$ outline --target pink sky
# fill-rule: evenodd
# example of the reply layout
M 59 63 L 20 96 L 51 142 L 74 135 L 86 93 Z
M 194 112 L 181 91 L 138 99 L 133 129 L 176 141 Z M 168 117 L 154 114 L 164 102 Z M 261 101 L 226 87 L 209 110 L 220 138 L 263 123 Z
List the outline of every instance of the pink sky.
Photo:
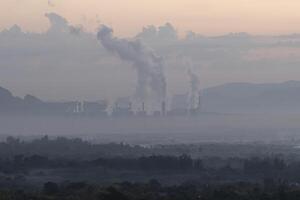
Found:
M 51 0 L 51 5 L 48 4 L 48 0 L 1 0 L 0 13 L 0 29 L 7 28 L 15 24 L 19 24 L 25 31 L 43 31 L 47 29 L 48 25 L 47 19 L 43 16 L 47 12 L 55 12 L 63 16 L 72 24 L 83 24 L 89 30 L 95 30 L 99 22 L 113 26 L 118 35 L 128 36 L 132 35 L 141 30 L 142 27 L 149 24 L 160 25 L 170 21 L 179 31 L 182 34 L 189 30 L 204 34 L 215 35 L 231 32 L 247 32 L 255 34 L 279 34 L 300 32 L 300 0 L 141 0 L 55 0 Z

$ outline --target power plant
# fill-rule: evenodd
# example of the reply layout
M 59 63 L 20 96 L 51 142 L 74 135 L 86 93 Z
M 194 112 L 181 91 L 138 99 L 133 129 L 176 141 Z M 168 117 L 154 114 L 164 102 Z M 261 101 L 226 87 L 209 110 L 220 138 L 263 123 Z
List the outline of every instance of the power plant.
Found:
M 114 104 L 111 114 L 112 117 L 135 117 L 133 116 L 141 117 L 145 117 L 150 116 L 157 117 L 180 116 L 198 115 L 201 111 L 201 97 L 199 93 L 198 97 L 198 101 L 196 105 L 190 105 L 189 102 L 189 95 L 185 94 L 176 94 L 178 95 L 173 95 L 170 106 L 169 106 L 165 100 L 161 102 L 160 109 L 151 109 L 147 110 L 146 107 L 147 107 L 145 102 L 142 102 L 140 106 L 139 105 L 135 105 L 131 102 L 129 98 L 118 98 Z
M 188 66 L 188 75 L 190 82 L 190 90 L 185 98 L 186 98 L 185 102 L 178 108 L 171 106 L 171 109 L 168 109 L 167 98 L 167 83 L 164 68 L 165 63 L 163 58 L 155 53 L 154 51 L 139 40 L 135 40 L 121 39 L 114 36 L 112 28 L 102 25 L 97 34 L 98 39 L 106 50 L 112 54 L 117 56 L 122 60 L 131 63 L 137 77 L 136 89 L 135 90 L 134 99 L 138 104 L 137 109 L 133 109 L 133 104 L 131 100 L 121 101 L 119 99 L 116 101 L 111 114 L 113 116 L 158 116 L 181 115 L 197 114 L 200 110 L 200 95 L 197 95 L 199 91 L 199 78 L 191 69 L 190 63 Z M 149 105 L 149 96 L 156 100 Z M 151 108 L 147 112 L 145 102 L 148 102 L 147 108 Z M 171 100 L 175 102 L 174 105 L 176 105 L 176 96 Z M 151 105 L 155 102 L 157 105 L 159 101 L 160 106 L 156 105 Z M 198 102 L 196 102 L 198 97 Z
M 134 114 L 134 112 L 132 110 L 132 103 L 129 98 L 118 98 L 114 105 L 111 115 L 115 117 L 126 116 L 133 116 Z
M 156 117 L 181 116 L 193 116 L 198 115 L 201 111 L 201 97 L 199 87 L 199 81 L 198 76 L 189 69 L 188 75 L 190 82 L 190 88 L 189 92 L 182 94 L 174 94 L 169 100 L 165 94 L 158 97 L 162 100 L 157 100 L 157 93 L 152 93 L 153 97 L 149 94 L 142 96 L 142 101 L 140 98 L 141 96 L 127 97 L 120 97 L 115 100 L 114 103 L 111 103 L 111 109 L 108 109 L 108 105 L 106 101 L 98 102 L 76 102 L 72 104 L 73 108 L 73 114 L 80 115 L 89 115 L 87 116 L 96 115 L 116 117 L 147 117 L 151 116 Z M 166 92 L 165 90 L 162 91 Z

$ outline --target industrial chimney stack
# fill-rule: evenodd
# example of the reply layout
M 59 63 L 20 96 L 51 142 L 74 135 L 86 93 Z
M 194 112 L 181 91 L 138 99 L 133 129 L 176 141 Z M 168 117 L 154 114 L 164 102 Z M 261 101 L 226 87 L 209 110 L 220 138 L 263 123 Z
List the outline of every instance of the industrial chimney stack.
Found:
M 198 105 L 197 107 L 198 113 L 201 109 L 201 96 L 199 91 L 198 100 Z
M 166 114 L 166 103 L 167 102 L 163 101 L 161 107 L 162 116 L 165 116 Z
M 145 112 L 145 103 L 143 101 L 142 106 L 142 112 Z

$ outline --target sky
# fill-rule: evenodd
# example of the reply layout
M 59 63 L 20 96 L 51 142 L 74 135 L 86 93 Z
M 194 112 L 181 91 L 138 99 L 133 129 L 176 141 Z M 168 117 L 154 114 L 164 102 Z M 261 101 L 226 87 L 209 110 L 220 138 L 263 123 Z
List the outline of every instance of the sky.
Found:
M 300 80 L 300 34 L 292 34 L 300 32 L 300 1 L 296 0 L 191 0 L 180 1 L 160 0 L 143 1 L 139 0 L 112 0 L 108 1 L 92 0 L 0 0 L 0 87 L 4 87 L 12 91 L 14 95 L 21 96 L 31 94 L 46 100 L 71 100 L 75 99 L 86 100 L 113 99 L 126 96 L 133 96 L 138 86 L 139 78 L 139 63 L 147 63 L 151 74 L 144 74 L 148 79 L 157 78 L 166 82 L 167 96 L 189 92 L 191 88 L 188 70 L 198 77 L 200 84 L 199 88 L 205 88 L 231 82 L 251 82 L 255 83 L 276 82 L 282 82 L 292 80 Z M 113 29 L 107 46 L 103 45 L 103 37 L 99 39 L 96 34 L 101 23 Z M 134 55 L 127 55 L 128 51 Z
M 104 23 L 114 27 L 116 34 L 123 36 L 130 36 L 140 30 L 144 26 L 149 24 L 158 25 L 168 22 L 172 23 L 178 30 L 181 35 L 190 30 L 207 35 L 217 35 L 229 32 L 246 32 L 254 34 L 283 34 L 296 32 L 300 32 L 300 1 L 296 0 L 183 0 L 109 0 L 36 0 L 1 0 L 0 13 L 0 29 L 8 28 L 14 24 L 19 24 L 25 31 L 45 31 L 48 25 L 44 15 L 47 12 L 55 12 L 67 18 L 70 23 L 75 24 L 83 24 L 87 30 L 94 31 L 100 23 Z

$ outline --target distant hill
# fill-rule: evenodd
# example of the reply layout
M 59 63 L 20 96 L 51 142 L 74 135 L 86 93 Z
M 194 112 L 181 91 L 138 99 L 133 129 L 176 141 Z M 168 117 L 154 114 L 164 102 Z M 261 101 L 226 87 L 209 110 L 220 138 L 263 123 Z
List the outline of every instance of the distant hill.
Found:
M 249 83 L 230 83 L 218 86 L 205 89 L 202 92 L 202 105 L 205 110 L 215 112 L 233 112 L 246 113 L 269 112 L 300 112 L 300 81 L 286 81 L 288 82 L 278 83 L 255 84 Z
M 295 112 L 300 113 L 300 81 L 288 81 L 281 83 L 268 83 L 264 84 L 242 83 L 230 83 L 214 87 L 204 89 L 201 93 L 202 109 L 207 112 L 228 113 L 273 113 L 284 112 L 288 113 Z M 27 95 L 23 98 L 13 96 L 11 92 L 4 88 L 0 87 L 0 114 L 53 114 L 64 115 L 75 114 L 79 112 L 88 112 L 89 115 L 106 115 L 107 104 L 104 102 L 80 102 L 73 101 L 65 102 L 47 102 L 43 101 L 38 98 L 31 95 Z
M 27 95 L 23 98 L 13 96 L 11 92 L 4 88 L 0 87 L 0 115 L 15 114 L 26 114 L 26 115 L 30 114 L 51 115 L 72 115 L 76 114 L 97 115 L 106 115 L 105 111 L 107 107 L 106 102 L 79 102 L 75 101 L 63 102 L 49 102 L 43 101 L 36 97 L 31 95 Z
M 23 99 L 22 99 L 18 97 L 14 97 L 10 91 L 4 88 L 0 87 L 0 111 L 3 112 L 13 112 L 20 109 L 20 108 L 23 103 Z

